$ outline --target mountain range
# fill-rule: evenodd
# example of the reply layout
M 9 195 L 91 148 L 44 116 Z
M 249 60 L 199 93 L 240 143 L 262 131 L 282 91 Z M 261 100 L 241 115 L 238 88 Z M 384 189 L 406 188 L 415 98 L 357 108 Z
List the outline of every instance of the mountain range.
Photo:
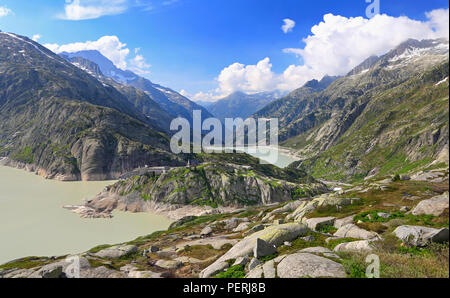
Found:
M 95 50 L 86 50 L 70 53 L 64 52 L 59 54 L 69 60 L 82 58 L 96 64 L 101 72 L 103 76 L 111 79 L 117 83 L 130 87 L 134 87 L 142 91 L 168 113 L 174 117 L 182 117 L 188 119 L 191 123 L 192 121 L 193 110 L 202 110 L 202 117 L 206 119 L 212 116 L 206 109 L 171 89 L 151 82 L 151 81 L 136 74 L 128 70 L 123 70 L 118 68 L 108 59 L 99 52 Z
M 277 91 L 273 92 L 265 92 L 253 94 L 247 94 L 241 91 L 237 91 L 215 102 L 210 103 L 206 105 L 207 109 L 220 120 L 223 122 L 225 118 L 239 118 L 246 119 L 256 112 L 258 111 L 274 100 L 275 100 L 281 97 Z
M 95 180 L 114 179 L 125 172 L 146 165 L 178 165 L 184 163 L 180 156 L 176 156 L 169 151 L 169 140 L 155 120 L 151 119 L 145 115 L 122 93 L 112 86 L 100 81 L 90 74 L 26 37 L 10 33 L 0 33 L 0 156 L 7 157 L 8 164 L 32 170 L 47 178 L 63 180 Z
M 449 44 L 447 39 L 419 41 L 410 39 L 382 56 L 369 58 L 346 75 L 320 87 L 310 83 L 294 91 L 287 96 L 272 103 L 256 113 L 253 117 L 278 117 L 280 122 L 280 139 L 283 145 L 291 148 L 302 160 L 291 166 L 303 167 L 315 177 L 345 181 L 359 180 L 368 177 L 407 173 L 433 167 L 445 167 L 448 163 L 449 114 L 448 99 L 448 66 Z

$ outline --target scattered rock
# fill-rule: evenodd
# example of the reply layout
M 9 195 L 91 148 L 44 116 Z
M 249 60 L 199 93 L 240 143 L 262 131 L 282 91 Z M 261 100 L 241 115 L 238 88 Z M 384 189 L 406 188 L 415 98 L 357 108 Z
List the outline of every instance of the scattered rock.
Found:
M 102 258 L 118 258 L 132 254 L 137 252 L 138 250 L 137 246 L 133 245 L 120 245 L 116 246 L 113 246 L 102 250 L 94 254 L 95 255 Z
M 256 239 L 260 238 L 270 244 L 278 247 L 286 241 L 292 241 L 305 234 L 310 230 L 305 225 L 296 223 L 289 223 L 291 224 L 286 224 L 274 226 L 270 226 L 263 230 L 255 233 L 243 239 L 236 244 L 227 252 L 211 265 L 201 272 L 200 277 L 204 278 L 211 277 L 210 273 L 218 268 L 220 264 L 229 260 L 251 255 L 254 249 L 256 243 Z
M 159 278 L 163 277 L 161 276 L 162 274 L 161 273 L 157 273 L 150 271 L 133 271 L 128 274 L 128 278 Z
M 240 223 L 234 230 L 233 228 L 233 232 L 240 232 L 248 229 L 249 228 L 249 224 L 245 222 L 244 223 Z
M 281 219 L 278 219 L 274 220 L 273 224 L 275 225 L 279 225 L 284 224 L 284 221 Z
M 334 236 L 342 238 L 346 238 L 365 239 L 363 240 L 371 239 L 379 237 L 377 233 L 364 230 L 353 224 L 349 224 L 344 226 L 338 229 L 338 230 L 334 235 Z
M 304 237 L 300 237 L 300 239 L 304 241 L 311 242 L 316 240 L 314 236 L 310 235 Z
M 268 226 L 270 225 L 260 224 L 258 224 L 256 225 L 249 230 L 245 232 L 244 231 L 244 236 L 247 236 L 259 231 L 263 230 Z
M 254 248 L 253 253 L 254 257 L 259 258 L 271 255 L 276 253 L 277 251 L 276 247 L 274 245 L 270 244 L 263 240 L 258 238 L 256 241 L 256 244 Z
M 262 263 L 256 258 L 252 258 L 250 261 L 250 262 L 248 266 L 248 270 L 250 271 L 254 269 L 256 267 Z
M 407 208 L 409 207 L 404 206 L 400 207 L 399 211 L 402 212 L 407 212 L 411 209 Z
M 202 230 L 200 234 L 202 237 L 206 237 L 210 236 L 213 232 L 212 228 L 209 226 L 206 227 Z
M 276 273 L 275 264 L 273 260 L 271 260 L 267 262 L 262 266 L 264 274 L 264 278 L 274 278 L 276 277 Z
M 250 261 L 249 257 L 240 257 L 238 258 L 237 258 L 233 265 L 233 266 L 237 265 L 241 265 L 245 266 Z
M 277 265 L 277 273 L 280 278 L 300 278 L 305 277 L 318 278 L 322 277 L 341 278 L 345 278 L 346 274 L 342 265 L 338 263 L 323 257 L 308 253 L 296 253 L 287 256 Z
M 181 262 L 177 260 L 159 260 L 154 264 L 157 266 L 166 269 L 176 269 L 182 266 L 182 262 Z
M 257 265 L 255 268 L 251 269 L 247 275 L 246 274 L 246 278 L 262 278 L 264 273 L 263 269 L 263 265 Z
M 427 245 L 431 242 L 441 243 L 449 240 L 449 229 L 447 228 L 438 229 L 418 226 L 413 226 L 405 225 L 399 227 L 394 230 L 394 234 L 403 242 L 410 245 L 422 247 Z
M 291 247 L 292 245 L 292 243 L 287 241 L 283 243 L 285 246 Z
M 153 245 L 149 247 L 149 251 L 152 253 L 155 253 L 160 250 L 159 247 Z
M 310 253 L 322 255 L 326 257 L 337 258 L 335 259 L 339 259 L 341 258 L 330 250 L 330 249 L 322 247 L 310 247 L 301 250 L 298 252 L 306 253 Z
M 373 251 L 373 247 L 370 245 L 370 241 L 368 240 L 363 240 L 359 241 L 355 241 L 346 243 L 342 243 L 338 245 L 334 248 L 334 251 L 339 252 L 366 252 Z
M 221 272 L 222 272 L 229 267 L 229 263 L 227 262 L 215 262 L 209 266 L 200 273 L 200 278 L 208 278 L 213 276 Z
M 378 216 L 385 219 L 389 218 L 391 215 L 388 213 L 380 212 L 376 214 L 378 215 Z
M 426 200 L 421 201 L 412 211 L 413 216 L 414 215 L 424 215 L 422 214 L 437 216 L 441 216 L 447 208 L 448 210 L 449 208 L 449 192 L 447 192 L 443 194 Z
M 341 219 L 336 219 L 334 223 L 334 227 L 338 229 L 348 224 L 352 224 L 354 221 L 355 214 Z
M 336 218 L 334 217 L 323 217 L 321 218 L 311 218 L 306 220 L 306 225 L 312 230 L 316 230 L 324 226 L 333 226 L 335 222 Z
M 52 263 L 54 264 L 49 264 L 44 266 L 36 272 L 33 274 L 28 277 L 30 278 L 60 278 L 64 276 L 63 270 L 63 266 L 62 265 L 57 263 Z

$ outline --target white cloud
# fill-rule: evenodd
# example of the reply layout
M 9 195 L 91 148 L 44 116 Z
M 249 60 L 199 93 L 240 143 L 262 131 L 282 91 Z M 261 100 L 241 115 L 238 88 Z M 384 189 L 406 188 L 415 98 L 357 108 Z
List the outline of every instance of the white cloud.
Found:
M 64 8 L 65 12 L 57 17 L 68 20 L 80 20 L 95 19 L 103 16 L 110 15 L 115 15 L 120 14 L 126 11 L 128 7 L 127 0 L 67 0 Z
M 382 55 L 409 38 L 420 39 L 426 39 L 444 37 L 448 37 L 449 10 L 440 9 L 426 14 L 428 21 L 424 22 L 413 20 L 405 16 L 393 17 L 386 15 L 378 15 L 371 19 L 366 19 L 362 17 L 348 18 L 331 14 L 325 15 L 323 21 L 311 29 L 313 34 L 303 39 L 305 47 L 301 49 L 292 48 L 283 50 L 287 53 L 293 53 L 300 56 L 305 65 L 314 72 L 332 75 L 341 75 L 345 74 L 371 55 Z
M 141 76 L 146 75 L 150 73 L 149 69 L 151 66 L 151 65 L 146 63 L 145 59 L 142 55 L 138 54 L 132 59 L 128 61 L 130 62 L 129 64 L 131 65 L 127 68 L 130 70 Z
M 293 31 L 293 27 L 294 28 L 296 24 L 293 20 L 287 18 L 283 20 L 284 23 L 282 27 L 281 26 L 282 31 L 286 34 Z
M 272 65 L 269 58 L 265 58 L 254 65 L 246 65 L 235 63 L 223 69 L 216 80 L 219 86 L 216 90 L 204 93 L 199 93 L 197 97 L 207 100 L 213 101 L 219 97 L 227 95 L 235 91 L 241 91 L 249 93 L 278 90 L 289 91 L 298 88 L 311 79 L 320 79 L 325 75 L 344 75 L 367 58 L 373 55 L 382 55 L 409 38 L 420 39 L 427 39 L 449 37 L 449 9 L 439 9 L 426 13 L 428 21 L 416 21 L 404 16 L 398 17 L 393 17 L 385 15 L 378 15 L 371 19 L 367 19 L 362 17 L 348 18 L 331 14 L 326 14 L 320 23 L 312 27 L 310 36 L 303 39 L 305 48 L 292 48 L 284 49 L 284 53 L 291 53 L 297 55 L 303 63 L 302 65 L 290 65 L 282 74 L 277 74 L 272 71 Z
M 146 63 L 145 58 L 140 54 L 138 54 L 139 48 L 135 49 L 135 56 L 132 58 L 128 58 L 130 51 L 125 43 L 122 43 L 117 36 L 104 36 L 95 41 L 91 41 L 72 43 L 64 45 L 52 44 L 43 44 L 55 53 L 67 52 L 71 53 L 86 50 L 97 50 L 104 56 L 113 62 L 115 66 L 124 70 L 128 69 L 140 75 L 144 75 L 149 73 L 150 65 Z
M 40 34 L 35 34 L 34 36 L 33 34 L 32 40 L 36 42 L 42 37 Z
M 0 18 L 3 17 L 10 15 L 13 13 L 12 10 L 4 6 L 0 6 Z

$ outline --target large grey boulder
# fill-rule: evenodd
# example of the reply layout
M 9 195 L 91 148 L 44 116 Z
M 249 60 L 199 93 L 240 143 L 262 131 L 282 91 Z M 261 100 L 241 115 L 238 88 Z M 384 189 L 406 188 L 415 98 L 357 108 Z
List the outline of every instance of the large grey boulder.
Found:
M 281 225 L 271 226 L 263 230 L 254 233 L 241 240 L 215 262 L 200 273 L 200 278 L 207 278 L 211 276 L 210 273 L 216 270 L 220 265 L 228 260 L 235 259 L 239 257 L 249 256 L 253 254 L 253 250 L 256 243 L 256 239 L 261 239 L 272 245 L 277 247 L 281 245 L 286 241 L 291 241 L 296 239 L 300 236 L 305 235 L 309 230 L 305 225 L 296 223 L 290 223 Z
M 264 265 L 260 265 L 262 264 L 258 265 L 254 268 L 248 270 L 250 270 L 248 274 L 247 273 L 246 278 L 262 278 L 264 273 L 263 266 Z
M 200 233 L 200 236 L 205 237 L 206 237 L 210 236 L 213 232 L 212 228 L 209 226 L 205 227 Z
M 233 228 L 233 232 L 241 232 L 247 230 L 249 227 L 249 223 L 243 222 L 244 223 L 240 223 L 234 230 Z
M 37 271 L 27 277 L 30 278 L 60 278 L 64 277 L 65 274 L 63 272 L 63 267 L 61 264 L 57 263 L 53 263 L 44 266 Z
M 256 258 L 252 258 L 250 261 L 249 265 L 248 266 L 248 270 L 250 271 L 257 267 L 257 266 L 261 264 L 261 262 Z
M 370 245 L 371 241 L 367 240 L 362 240 L 360 241 L 356 241 L 345 243 L 338 244 L 334 249 L 335 252 L 369 252 L 374 250 L 374 248 Z
M 403 225 L 403 226 L 398 227 L 394 230 L 394 234 L 403 242 L 410 245 L 422 247 L 427 245 L 431 242 L 441 243 L 449 241 L 449 229 L 447 228 L 438 229 L 418 226 Z
M 174 269 L 178 268 L 182 266 L 182 262 L 178 260 L 159 260 L 154 264 L 157 266 L 166 269 Z
M 270 244 L 263 240 L 258 238 L 256 241 L 256 244 L 254 248 L 253 253 L 254 257 L 259 258 L 271 255 L 276 253 L 277 251 L 276 247 L 274 245 Z
M 300 204 L 294 212 L 288 215 L 286 219 L 289 220 L 294 219 L 294 221 L 301 222 L 307 214 L 312 212 L 316 210 L 317 208 L 325 206 L 338 206 L 336 207 L 350 205 L 361 199 L 356 198 L 343 198 L 333 197 L 329 195 L 323 195 L 310 201 L 305 201 Z
M 346 238 L 351 238 L 368 240 L 369 239 L 379 238 L 379 236 L 377 233 L 365 230 L 360 228 L 354 224 L 348 224 L 344 226 L 338 229 L 338 230 L 334 235 L 335 237 Z
M 330 249 L 322 247 L 310 247 L 301 250 L 298 252 L 306 253 L 310 253 L 318 255 L 322 255 L 326 257 L 329 257 L 339 259 L 339 256 L 332 252 Z
M 445 210 L 449 208 L 449 193 L 447 192 L 439 196 L 436 196 L 432 198 L 425 200 L 421 201 L 412 211 L 413 216 L 414 215 L 424 215 L 424 214 L 428 215 L 441 216 L 444 212 Z
M 351 224 L 355 221 L 354 220 L 355 215 L 353 215 L 340 219 L 336 219 L 334 225 L 334 227 L 338 229 L 346 225 Z
M 336 219 L 335 217 L 323 217 L 319 218 L 311 218 L 306 220 L 306 225 L 312 230 L 316 230 L 324 226 L 333 226 Z
M 287 256 L 277 265 L 277 275 L 281 278 L 299 278 L 306 277 L 319 278 L 323 277 L 338 278 L 345 278 L 346 274 L 342 265 L 329 259 L 309 253 L 295 253 Z
M 126 256 L 137 252 L 138 250 L 137 246 L 133 245 L 120 245 L 116 246 L 113 246 L 102 250 L 94 254 L 97 256 L 103 258 L 118 258 Z
M 217 262 L 218 261 L 215 262 L 203 270 L 200 274 L 200 278 L 208 278 L 213 276 L 221 272 L 222 272 L 230 266 L 228 262 L 223 261 Z

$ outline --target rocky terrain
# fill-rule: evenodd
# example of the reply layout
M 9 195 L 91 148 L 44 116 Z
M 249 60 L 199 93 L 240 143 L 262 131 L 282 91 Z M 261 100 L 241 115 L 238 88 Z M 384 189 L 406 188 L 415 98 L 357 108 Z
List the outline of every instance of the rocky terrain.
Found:
M 151 100 L 155 102 L 168 113 L 174 117 L 182 117 L 192 122 L 192 115 L 194 110 L 201 110 L 203 119 L 213 117 L 206 109 L 189 100 L 189 99 L 171 89 L 154 83 L 147 79 L 137 75 L 129 70 L 124 71 L 118 68 L 109 60 L 96 50 L 89 50 L 85 51 L 82 51 L 70 53 L 61 53 L 61 55 L 71 60 L 81 59 L 90 61 L 98 66 L 104 76 L 111 79 L 118 84 L 130 87 L 133 87 L 145 93 Z
M 145 165 L 175 165 L 186 164 L 180 158 L 169 152 L 169 140 L 157 123 L 137 109 L 122 92 L 99 81 L 95 77 L 26 37 L 0 31 L 0 157 L 8 157 L 2 160 L 2 164 L 32 170 L 46 178 L 64 180 L 97 180 L 114 179 L 126 172 Z
M 231 94 L 221 99 L 216 102 L 210 104 L 207 108 L 212 114 L 224 123 L 225 118 L 233 118 L 231 119 L 239 118 L 246 119 L 256 112 L 263 108 L 268 104 L 274 100 L 279 98 L 277 92 L 266 92 L 254 94 L 247 94 L 239 91 Z
M 380 261 L 380 278 L 449 277 L 449 229 L 449 214 L 448 169 L 423 172 L 414 176 L 391 177 L 380 180 L 371 180 L 351 186 L 339 191 L 306 198 L 237 210 L 227 213 L 185 217 L 173 223 L 167 231 L 156 232 L 123 244 L 99 246 L 77 256 L 47 257 L 29 257 L 9 262 L 0 266 L 0 278 L 60 278 L 73 276 L 73 257 L 78 259 L 81 277 L 98 278 L 160 278 L 171 277 L 232 278 L 299 278 L 303 277 L 366 278 L 367 255 L 371 261 L 375 255 Z
M 174 219 L 189 215 L 197 215 L 216 213 L 222 213 L 242 207 L 266 205 L 290 201 L 294 199 L 306 198 L 329 191 L 327 187 L 300 170 L 286 169 L 280 169 L 271 165 L 260 165 L 258 160 L 245 154 L 235 154 L 231 157 L 226 154 L 203 154 L 196 156 L 205 161 L 197 166 L 185 167 L 175 167 L 162 174 L 157 174 L 150 172 L 122 180 L 111 186 L 94 198 L 86 201 L 84 206 L 67 206 L 65 207 L 86 218 L 99 217 L 109 217 L 112 211 L 116 209 L 124 211 L 139 212 L 152 212 L 161 213 Z
M 424 169 L 448 165 L 448 137 L 449 133 L 448 96 L 448 40 L 408 40 L 383 56 L 379 57 L 371 57 L 342 78 L 328 80 L 329 85 L 322 83 L 323 90 L 312 88 L 310 83 L 281 99 L 274 102 L 255 114 L 255 117 L 278 117 L 280 122 L 280 136 L 283 146 L 292 147 L 302 159 L 296 165 L 305 169 L 317 178 L 339 181 L 360 181 L 366 177 L 413 173 Z

